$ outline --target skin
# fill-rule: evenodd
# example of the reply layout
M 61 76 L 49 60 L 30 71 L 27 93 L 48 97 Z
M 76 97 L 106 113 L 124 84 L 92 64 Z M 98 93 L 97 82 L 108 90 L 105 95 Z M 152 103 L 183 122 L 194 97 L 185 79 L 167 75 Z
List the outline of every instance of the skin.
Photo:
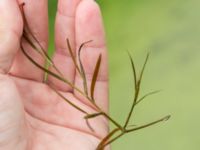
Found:
M 91 131 L 86 124 L 83 113 L 82 113 L 68 104 L 53 91 L 50 86 L 55 88 L 71 101 L 89 113 L 96 112 L 87 99 L 82 96 L 69 86 L 51 77 L 49 77 L 47 82 L 44 82 L 44 72 L 35 67 L 21 52 L 20 47 L 21 42 L 29 55 L 40 64 L 44 65 L 44 59 L 34 52 L 22 37 L 24 25 L 19 6 L 22 2 L 25 2 L 24 11 L 29 27 L 42 46 L 47 50 L 48 44 L 48 0 L 0 0 L 0 150 L 64 150 L 95 150 L 100 140 L 108 133 L 108 122 L 102 117 L 98 117 L 89 121 L 95 132 Z M 96 85 L 95 92 L 95 98 L 97 103 L 104 111 L 108 112 L 108 79 L 107 54 L 104 31 L 100 9 L 94 0 L 58 0 L 58 8 L 55 25 L 55 52 L 53 59 L 57 67 L 61 70 L 65 77 L 75 84 L 78 88 L 83 89 L 81 79 L 79 75 L 76 71 L 67 49 L 66 38 L 70 40 L 75 56 L 78 48 L 82 43 L 89 40 L 94 40 L 83 47 L 81 57 L 89 86 L 91 81 L 92 76 L 97 59 L 100 53 L 102 54 L 102 61 L 100 71 Z

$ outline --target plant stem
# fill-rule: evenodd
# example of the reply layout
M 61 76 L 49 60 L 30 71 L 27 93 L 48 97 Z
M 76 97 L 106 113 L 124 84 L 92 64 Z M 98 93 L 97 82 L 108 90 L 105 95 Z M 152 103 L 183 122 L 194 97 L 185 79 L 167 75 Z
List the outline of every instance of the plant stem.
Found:
M 128 133 L 133 132 L 137 130 L 143 129 L 159 123 L 165 121 L 167 121 L 171 116 L 169 115 L 167 116 L 162 118 L 156 121 L 149 123 L 145 125 L 143 125 L 139 127 L 127 130 L 125 128 L 124 131 L 123 131 L 118 135 L 109 141 L 108 140 L 117 132 L 112 133 L 111 131 L 112 135 L 109 135 L 109 139 L 107 136 L 107 140 L 103 143 L 105 144 L 101 145 L 100 149 L 96 149 L 98 150 L 102 150 L 108 145 L 119 139 L 120 137 Z
M 136 105 L 139 94 L 139 88 L 138 91 L 135 92 L 134 100 L 132 105 L 131 108 L 130 112 L 129 113 L 125 123 L 124 128 L 126 128 L 128 124 L 133 113 L 133 111 Z
M 63 81 L 64 82 L 79 92 L 80 94 L 85 95 L 81 90 L 76 87 L 70 82 L 66 79 L 61 77 L 58 75 L 52 72 L 40 65 L 27 54 L 22 45 L 21 46 L 22 51 L 24 54 L 32 63 L 45 72 L 46 72 L 59 80 Z
M 145 60 L 143 67 L 138 80 L 135 85 L 135 93 L 133 103 L 131 107 L 130 111 L 126 120 L 124 127 L 125 128 L 127 127 L 131 117 L 133 113 L 133 111 L 135 107 L 136 106 L 140 91 L 141 82 L 144 72 L 145 68 L 149 58 L 149 53 L 148 53 Z M 136 76 L 136 72 L 133 60 L 131 56 L 129 54 L 131 61 L 134 74 L 134 80 L 137 80 Z
M 95 101 L 92 100 L 87 96 L 78 88 L 71 83 L 67 80 L 65 78 L 61 77 L 58 75 L 52 72 L 40 65 L 31 58 L 32 57 L 28 55 L 24 49 L 22 45 L 21 46 L 22 51 L 29 60 L 39 68 L 44 71 L 56 78 L 66 83 L 76 90 L 77 91 L 82 95 L 86 97 L 95 107 L 99 112 L 103 112 L 102 114 L 114 124 L 118 127 L 122 128 L 117 122 L 104 112 L 101 109 L 95 102 Z
M 83 113 L 88 115 L 88 113 L 84 110 L 76 105 L 66 98 L 60 93 L 55 89 L 52 87 L 51 87 L 56 93 L 57 94 L 68 103 L 75 108 Z
M 123 132 L 117 136 L 106 143 L 104 143 L 106 144 L 101 147 L 103 148 L 117 140 L 122 136 L 126 133 L 124 133 Z
M 105 137 L 104 137 L 97 147 L 97 149 L 95 150 L 103 150 L 105 143 L 116 133 L 121 129 L 117 128 L 115 129 L 114 129 Z

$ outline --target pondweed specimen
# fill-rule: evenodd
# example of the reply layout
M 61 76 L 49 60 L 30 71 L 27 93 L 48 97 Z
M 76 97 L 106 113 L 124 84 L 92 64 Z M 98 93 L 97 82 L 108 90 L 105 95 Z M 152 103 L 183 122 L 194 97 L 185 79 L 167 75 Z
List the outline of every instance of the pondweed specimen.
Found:
M 91 41 L 86 42 L 81 45 L 78 52 L 78 58 L 75 57 L 71 48 L 69 39 L 66 39 L 66 43 L 68 47 L 70 54 L 77 71 L 80 75 L 82 79 L 83 83 L 84 91 L 81 90 L 63 76 L 61 72 L 56 66 L 49 55 L 46 52 L 35 37 L 34 37 L 27 24 L 23 9 L 24 3 L 22 6 L 22 14 L 24 19 L 25 29 L 24 27 L 23 37 L 27 42 L 39 55 L 45 59 L 49 66 L 54 67 L 55 72 L 51 71 L 39 64 L 27 53 L 22 44 L 21 45 L 21 49 L 24 54 L 32 63 L 45 72 L 49 75 L 65 83 L 70 86 L 75 90 L 85 97 L 92 105 L 95 108 L 96 112 L 92 114 L 89 113 L 69 100 L 65 97 L 58 91 L 52 87 L 51 88 L 64 100 L 71 106 L 85 114 L 84 118 L 89 128 L 94 132 L 93 127 L 89 124 L 88 120 L 97 117 L 102 116 L 114 124 L 115 128 L 105 137 L 102 140 L 97 147 L 96 150 L 104 150 L 105 147 L 120 138 L 120 137 L 132 132 L 151 126 L 164 121 L 167 121 L 170 117 L 169 115 L 157 120 L 150 123 L 138 126 L 134 126 L 130 125 L 130 119 L 133 115 L 134 110 L 138 104 L 144 100 L 145 98 L 160 91 L 151 92 L 141 97 L 140 96 L 140 91 L 141 83 L 144 72 L 149 57 L 149 53 L 147 56 L 141 72 L 138 77 L 135 67 L 134 62 L 130 54 L 129 55 L 132 67 L 134 80 L 134 88 L 135 90 L 132 104 L 128 115 L 124 124 L 119 123 L 113 118 L 99 107 L 96 102 L 94 95 L 95 86 L 97 79 L 101 63 L 101 58 L 102 58 L 101 54 L 100 54 L 96 63 L 96 67 L 95 67 L 90 87 L 88 90 L 88 84 L 86 78 L 85 71 L 80 58 L 81 54 L 82 47 L 86 44 Z

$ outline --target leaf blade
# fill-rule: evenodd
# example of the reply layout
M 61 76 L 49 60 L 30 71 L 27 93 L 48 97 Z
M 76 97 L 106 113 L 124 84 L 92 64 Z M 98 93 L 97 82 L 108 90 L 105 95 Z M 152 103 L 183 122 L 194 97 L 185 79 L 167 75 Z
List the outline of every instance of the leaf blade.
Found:
M 67 38 L 66 42 L 67 40 L 67 46 L 71 57 L 74 64 L 76 68 L 80 75 L 81 73 L 80 68 L 79 68 L 77 63 L 76 58 L 73 53 L 69 39 Z
M 83 80 L 83 85 L 85 94 L 88 96 L 88 92 L 87 81 L 85 72 L 81 59 L 81 51 L 83 47 L 85 44 L 84 42 L 80 47 L 78 51 L 78 57 L 80 68 L 81 75 Z
M 137 77 L 135 65 L 132 57 L 130 53 L 128 52 L 130 51 L 127 51 L 129 58 L 131 62 L 132 69 L 134 78 L 134 82 L 135 90 L 136 92 L 137 84 Z
M 91 119 L 97 117 L 101 115 L 103 115 L 103 113 L 102 112 L 98 112 L 98 113 L 89 114 L 84 117 L 86 119 Z
M 94 95 L 95 87 L 97 80 L 97 79 L 100 69 L 102 59 L 102 55 L 100 54 L 97 61 L 93 75 L 91 84 L 90 88 L 91 98 L 94 102 Z
M 156 90 L 158 91 L 153 91 L 146 94 L 139 99 L 136 103 L 137 106 L 140 102 L 141 102 L 146 98 L 150 96 L 154 95 L 162 91 L 160 90 Z
M 86 77 L 85 70 L 82 63 L 81 58 L 81 51 L 85 44 L 86 45 L 88 43 L 92 42 L 92 40 L 88 40 L 90 41 L 87 41 L 80 45 L 82 46 L 79 47 L 78 54 L 78 59 L 80 67 L 80 70 L 81 76 L 83 80 L 83 85 L 85 94 L 89 100 L 88 91 L 87 81 Z

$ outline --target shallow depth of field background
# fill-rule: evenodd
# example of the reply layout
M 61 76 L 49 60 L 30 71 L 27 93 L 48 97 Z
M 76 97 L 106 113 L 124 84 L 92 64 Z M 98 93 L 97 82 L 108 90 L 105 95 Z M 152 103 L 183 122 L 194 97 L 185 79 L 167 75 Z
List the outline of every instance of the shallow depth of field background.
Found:
M 200 81 L 200 0 L 115 0 L 111 1 L 105 0 L 98 0 L 101 7 L 106 28 L 109 53 L 110 81 L 110 112 L 113 117 L 123 123 L 130 107 L 133 94 L 133 81 L 131 68 L 126 51 L 129 50 L 133 57 L 139 70 L 142 64 L 147 52 L 151 52 L 150 60 L 146 70 L 142 86 L 142 94 L 150 91 L 160 89 L 164 90 L 159 94 L 151 97 L 147 99 L 137 107 L 134 120 L 131 121 L 137 125 L 149 122 L 171 113 L 172 118 L 167 122 L 133 133 L 122 138 L 112 145 L 113 150 L 199 150 L 200 148 Z M 53 25 L 56 7 L 56 0 L 50 0 L 49 5 L 51 43 L 53 42 Z M 50 49 L 53 49 L 53 44 L 51 44 Z

